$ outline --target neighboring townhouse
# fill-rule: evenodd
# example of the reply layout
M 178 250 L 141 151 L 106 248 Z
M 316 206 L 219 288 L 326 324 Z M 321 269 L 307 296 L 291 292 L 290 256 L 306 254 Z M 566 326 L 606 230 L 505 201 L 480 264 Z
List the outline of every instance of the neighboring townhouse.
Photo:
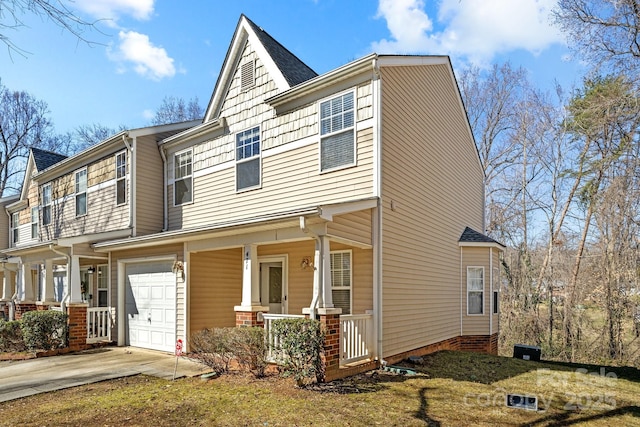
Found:
M 109 258 L 107 254 L 95 252 L 91 245 L 97 242 L 137 236 L 147 233 L 156 233 L 162 230 L 163 188 L 163 160 L 158 149 L 158 141 L 193 126 L 195 121 L 123 131 L 71 157 L 67 157 L 34 148 L 30 152 L 21 193 L 18 200 L 6 207 L 9 220 L 9 247 L 1 251 L 5 254 L 5 269 L 9 264 L 15 271 L 15 281 L 4 281 L 3 297 L 10 300 L 5 306 L 5 316 L 19 319 L 24 311 L 64 306 L 86 312 L 86 307 L 104 307 L 100 312 L 103 323 L 114 305 L 109 289 Z
M 159 156 L 165 159 L 161 187 L 152 187 L 166 199 L 162 208 L 153 212 L 163 231 L 107 237 L 85 249 L 110 265 L 110 299 L 117 315 L 113 338 L 120 344 L 172 351 L 178 338 L 184 340 L 204 328 L 270 324 L 276 317 L 305 315 L 320 319 L 327 328 L 326 357 L 328 380 L 373 367 L 383 359 L 389 362 L 443 348 L 497 352 L 500 257 L 504 246 L 479 232 L 484 230 L 484 174 L 448 56 L 404 56 L 371 54 L 319 76 L 248 18 L 241 15 L 202 123 L 159 141 Z M 40 186 L 62 174 L 48 172 L 38 177 Z M 65 223 L 61 230 L 80 230 L 77 224 Z M 64 171 L 77 173 L 79 165 Z

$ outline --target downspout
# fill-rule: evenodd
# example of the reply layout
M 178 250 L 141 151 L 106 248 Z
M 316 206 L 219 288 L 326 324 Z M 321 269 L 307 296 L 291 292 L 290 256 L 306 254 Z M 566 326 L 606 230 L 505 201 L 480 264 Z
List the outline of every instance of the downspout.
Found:
M 306 220 L 304 216 L 300 216 L 300 229 L 303 233 L 308 234 L 315 239 L 316 243 L 320 249 L 320 255 L 318 258 L 317 263 L 320 265 L 314 265 L 314 268 L 317 273 L 318 277 L 318 288 L 314 290 L 312 300 L 310 306 L 309 319 L 316 319 L 316 312 L 318 307 L 319 301 L 319 296 L 322 292 L 323 280 L 323 275 L 324 271 L 323 267 L 322 246 L 322 241 L 318 235 L 309 230 L 306 226 Z
M 129 227 L 131 231 L 133 237 L 135 237 L 134 218 L 134 208 L 135 198 L 134 200 L 135 192 L 134 193 L 135 185 L 135 165 L 133 153 L 133 150 L 128 140 L 128 133 L 122 135 L 122 140 L 128 152 L 128 159 L 130 159 L 129 184 L 129 201 L 128 205 L 129 213 Z
M 383 359 L 383 332 L 382 309 L 383 305 L 382 276 L 382 236 L 383 228 L 382 223 L 383 219 L 382 198 L 382 94 L 381 88 L 382 84 L 380 70 L 377 55 L 372 61 L 374 91 L 373 89 L 375 124 L 375 145 L 377 153 L 377 165 L 375 165 L 375 180 L 374 185 L 376 189 L 374 196 L 378 197 L 377 203 L 374 228 L 374 258 L 373 263 L 374 285 L 373 299 L 374 311 L 374 327 L 376 351 L 376 355 L 383 365 L 387 363 Z
M 168 199 L 167 195 L 168 177 L 167 157 L 165 152 L 164 147 L 160 146 L 159 149 L 160 153 L 163 163 L 163 228 L 162 230 L 163 232 L 168 230 Z
M 67 265 L 66 274 L 67 284 L 65 292 L 61 300 L 61 308 L 63 313 L 66 313 L 66 308 L 68 301 L 70 298 L 70 294 L 69 290 L 71 289 L 71 268 L 72 264 L 71 260 L 71 256 L 63 252 L 59 251 L 53 247 L 53 244 L 49 244 L 49 250 L 59 255 L 64 256 L 67 260 Z

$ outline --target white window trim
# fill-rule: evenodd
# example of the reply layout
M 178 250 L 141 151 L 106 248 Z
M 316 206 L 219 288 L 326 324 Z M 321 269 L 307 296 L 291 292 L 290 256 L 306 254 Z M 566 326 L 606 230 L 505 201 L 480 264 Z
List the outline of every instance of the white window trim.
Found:
M 492 275 L 493 285 L 492 290 L 493 292 L 491 304 L 492 304 L 491 311 L 492 315 L 496 315 L 500 314 L 500 268 L 494 268 L 493 271 L 493 277 Z
M 241 193 L 258 189 L 262 189 L 262 139 L 261 126 L 258 125 L 247 128 L 235 133 L 234 138 L 234 177 L 236 193 Z M 244 132 L 249 130 L 253 130 L 254 128 L 258 129 L 260 149 L 259 147 L 259 154 L 248 158 L 244 158 L 240 160 L 237 159 L 237 135 Z M 257 157 L 259 164 L 259 183 L 255 186 L 238 189 L 237 180 L 237 165 L 247 162 L 255 160 Z
M 19 221 L 20 223 L 19 217 L 19 212 L 15 212 L 11 214 L 10 223 L 10 227 L 11 233 L 10 231 L 11 241 L 13 245 L 15 245 L 20 242 L 19 241 L 19 233 L 20 235 L 19 228 L 20 226 Z M 13 219 L 17 218 L 17 221 Z
M 51 183 L 47 183 L 42 186 L 42 198 L 43 220 L 43 225 L 50 225 L 53 220 L 52 215 L 52 206 L 53 200 L 52 189 L 52 185 Z M 44 196 L 46 187 L 47 188 L 49 189 L 49 199 L 48 203 L 45 203 Z M 44 218 L 45 220 L 45 216 L 44 213 L 46 209 L 47 208 L 48 208 L 49 214 L 49 222 L 45 223 Z
M 353 269 L 354 265 L 353 256 L 353 252 L 350 248 L 346 250 L 342 250 L 330 251 L 330 256 L 340 253 L 350 253 L 349 261 L 350 259 L 349 272 L 349 280 L 350 286 L 334 286 L 333 281 L 333 271 L 334 270 L 330 269 L 331 275 L 331 290 L 349 290 L 349 310 L 350 314 L 354 314 L 353 311 L 353 289 L 354 285 L 353 280 Z
M 127 152 L 128 151 L 124 150 L 115 154 L 115 198 L 116 206 L 126 205 L 128 197 L 127 192 Z M 118 185 L 119 181 L 125 181 L 124 192 L 125 192 L 124 196 L 124 200 L 122 203 L 118 203 Z M 124 175 L 119 178 L 118 175 L 118 157 L 124 155 Z
M 74 172 L 74 190 L 75 217 L 78 218 L 86 216 L 88 213 L 88 171 L 86 166 Z M 86 179 L 85 177 L 86 182 L 85 186 L 85 190 L 78 192 L 77 183 L 78 185 L 78 174 L 82 173 L 84 170 Z M 85 214 L 78 214 L 78 195 L 84 194 L 85 196 Z
M 172 172 L 173 177 L 172 177 L 173 207 L 184 206 L 188 205 L 193 204 L 195 199 L 194 176 L 194 153 L 193 146 L 189 148 L 173 153 Z M 191 174 L 180 178 L 176 178 L 175 158 L 175 157 L 187 152 L 191 152 Z M 176 204 L 176 181 L 180 180 L 184 180 L 186 178 L 191 179 L 191 190 L 192 194 L 191 201 L 178 204 Z
M 30 224 L 31 226 L 30 230 L 31 234 L 31 239 L 37 239 L 39 234 L 39 208 L 37 207 L 32 207 L 30 212 L 31 214 L 31 220 Z M 35 222 L 34 219 L 34 210 L 35 212 Z M 35 236 L 34 233 L 34 224 L 35 226 Z
M 323 174 L 332 172 L 357 166 L 357 109 L 357 95 L 356 90 L 352 88 L 339 93 L 333 94 L 318 101 L 318 108 L 317 117 L 319 141 L 318 146 L 318 166 L 319 174 Z M 354 106 L 353 110 L 354 114 L 354 121 L 352 127 L 344 128 L 338 131 L 336 131 L 322 135 L 321 124 L 322 119 L 321 104 L 324 102 L 329 101 L 335 98 L 343 96 L 349 92 L 353 93 L 354 101 Z M 322 139 L 345 132 L 349 130 L 353 130 L 353 135 L 354 139 L 353 144 L 353 163 L 347 164 L 324 170 L 322 168 Z
M 485 295 L 485 284 L 486 280 L 485 273 L 485 268 L 482 266 L 467 266 L 467 274 L 466 278 L 467 286 L 467 316 L 485 316 L 485 306 L 486 302 Z M 481 313 L 469 313 L 469 296 L 470 292 L 479 293 L 477 292 L 482 292 L 482 296 Z M 470 289 L 470 278 L 469 271 L 472 269 L 480 269 L 482 272 L 482 291 L 474 290 Z

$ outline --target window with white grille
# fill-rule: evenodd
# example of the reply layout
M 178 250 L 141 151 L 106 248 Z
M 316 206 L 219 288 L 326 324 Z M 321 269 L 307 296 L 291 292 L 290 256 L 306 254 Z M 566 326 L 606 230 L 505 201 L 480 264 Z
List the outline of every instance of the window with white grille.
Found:
M 330 253 L 332 293 L 334 307 L 342 309 L 342 314 L 351 314 L 352 265 L 352 255 L 351 251 L 336 251 Z
M 51 211 L 52 195 L 51 184 L 47 184 L 42 187 L 42 207 L 43 225 L 49 225 L 51 222 Z
M 483 308 L 484 294 L 484 267 L 467 267 L 467 290 L 468 296 L 467 303 L 468 301 L 467 314 L 483 314 L 484 312 Z
M 260 127 L 255 127 L 236 134 L 236 187 L 237 191 L 247 190 L 260 187 L 261 183 L 261 168 Z
M 87 214 L 87 169 L 85 168 L 75 173 L 75 191 L 76 217 L 83 216 Z
M 320 165 L 321 171 L 325 171 L 355 165 L 355 134 L 354 123 L 355 105 L 353 92 L 349 92 L 320 103 L 320 132 L 321 136 L 320 153 Z
M 193 201 L 193 187 L 192 164 L 192 150 L 188 149 L 174 155 L 174 206 L 190 203 Z
M 116 154 L 116 166 L 115 164 L 116 172 L 116 201 L 117 205 L 121 205 L 126 203 L 126 151 Z

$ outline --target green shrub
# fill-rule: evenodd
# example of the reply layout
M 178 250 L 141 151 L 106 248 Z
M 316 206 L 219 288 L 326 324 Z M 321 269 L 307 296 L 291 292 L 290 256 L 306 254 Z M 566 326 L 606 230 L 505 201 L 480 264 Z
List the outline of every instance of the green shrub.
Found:
M 324 371 L 321 357 L 324 343 L 324 335 L 319 321 L 311 319 L 294 318 L 273 320 L 271 332 L 277 338 L 275 350 L 282 374 L 286 376 L 293 376 L 299 386 L 314 381 L 322 381 L 324 377 Z
M 22 325 L 22 332 L 26 346 L 31 350 L 40 349 L 49 350 L 67 346 L 68 325 L 67 324 L 67 315 L 61 312 L 50 310 L 44 311 L 32 311 L 24 313 L 21 319 Z
M 257 327 L 232 327 L 228 328 L 222 328 L 204 329 L 191 335 L 191 350 L 190 357 L 200 361 L 220 374 L 229 372 L 231 362 L 235 359 L 240 370 L 247 371 L 258 377 L 263 376 L 267 365 L 266 358 L 266 347 L 264 337 L 264 329 Z
M 24 341 L 20 321 L 6 321 L 0 319 L 0 352 L 17 352 L 26 351 L 27 348 Z

